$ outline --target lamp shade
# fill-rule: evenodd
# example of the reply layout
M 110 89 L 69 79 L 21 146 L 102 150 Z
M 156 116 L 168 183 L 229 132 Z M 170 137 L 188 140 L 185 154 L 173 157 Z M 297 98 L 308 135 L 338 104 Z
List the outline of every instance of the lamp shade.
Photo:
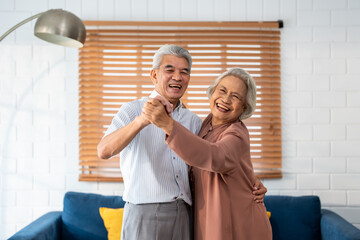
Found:
M 42 13 L 35 23 L 34 34 L 36 36 L 43 40 L 56 44 L 68 47 L 74 47 L 79 48 L 83 46 L 85 42 L 86 36 L 86 30 L 84 25 L 82 21 L 75 15 L 70 12 L 60 9 L 53 9 Z

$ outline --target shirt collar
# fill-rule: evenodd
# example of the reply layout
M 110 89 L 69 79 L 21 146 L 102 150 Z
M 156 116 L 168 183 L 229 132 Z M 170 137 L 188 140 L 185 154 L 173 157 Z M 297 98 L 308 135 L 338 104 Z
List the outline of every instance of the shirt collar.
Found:
M 154 89 L 149 96 L 149 98 L 153 98 L 159 95 L 162 96 Z M 179 103 L 177 107 L 174 109 L 172 110 L 175 111 L 179 111 L 182 107 L 182 103 L 180 99 L 179 98 Z

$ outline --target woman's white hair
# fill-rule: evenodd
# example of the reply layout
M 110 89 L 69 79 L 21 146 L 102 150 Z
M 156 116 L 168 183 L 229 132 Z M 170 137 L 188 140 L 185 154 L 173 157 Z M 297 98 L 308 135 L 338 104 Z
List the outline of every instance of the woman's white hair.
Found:
M 159 48 L 155 54 L 154 55 L 153 60 L 153 64 L 152 68 L 154 69 L 158 69 L 160 67 L 164 55 L 172 55 L 176 56 L 180 58 L 184 58 L 187 60 L 189 69 L 189 73 L 191 72 L 192 60 L 192 58 L 190 54 L 186 49 L 176 45 L 170 44 L 166 44 Z
M 209 98 L 210 99 L 216 87 L 222 79 L 228 76 L 233 76 L 240 80 L 244 82 L 247 87 L 246 104 L 245 108 L 243 112 L 240 116 L 239 119 L 241 120 L 246 119 L 251 117 L 255 110 L 256 106 L 256 85 L 254 80 L 250 74 L 245 70 L 241 68 L 237 67 L 234 67 L 221 74 L 214 82 L 213 84 L 209 86 L 206 92 Z

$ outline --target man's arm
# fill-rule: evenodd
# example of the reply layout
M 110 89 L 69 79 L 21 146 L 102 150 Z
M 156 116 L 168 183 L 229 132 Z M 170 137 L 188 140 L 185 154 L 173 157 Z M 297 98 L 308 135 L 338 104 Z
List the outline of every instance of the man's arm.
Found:
M 135 118 L 131 123 L 117 130 L 106 136 L 101 140 L 97 146 L 98 157 L 102 159 L 108 159 L 113 156 L 121 152 L 133 139 L 141 130 L 150 123 L 141 115 Z

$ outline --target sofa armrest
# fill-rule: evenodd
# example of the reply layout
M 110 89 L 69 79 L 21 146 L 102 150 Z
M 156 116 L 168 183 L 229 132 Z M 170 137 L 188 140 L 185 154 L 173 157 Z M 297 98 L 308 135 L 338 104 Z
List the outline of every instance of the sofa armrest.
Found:
M 360 239 L 360 230 L 347 221 L 343 218 L 331 210 L 323 209 L 321 211 L 321 220 L 320 224 L 321 230 L 321 235 L 323 240 L 336 240 L 340 239 L 345 240 L 353 240 Z
M 13 235 L 9 240 L 29 240 L 42 239 L 61 240 L 61 228 L 62 222 L 61 218 L 62 212 L 60 211 L 54 211 L 43 215 Z

